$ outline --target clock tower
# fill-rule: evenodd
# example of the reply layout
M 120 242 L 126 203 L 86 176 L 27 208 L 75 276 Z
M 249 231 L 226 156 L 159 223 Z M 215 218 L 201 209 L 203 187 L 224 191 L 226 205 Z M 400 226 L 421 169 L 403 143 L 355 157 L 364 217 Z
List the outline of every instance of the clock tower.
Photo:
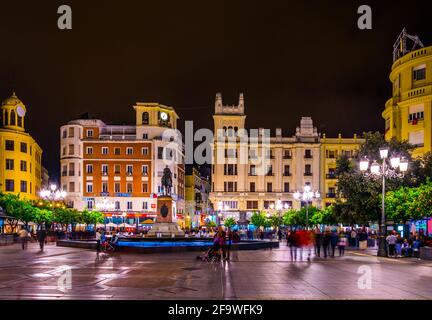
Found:
M 25 131 L 24 123 L 24 119 L 26 112 L 26 108 L 20 99 L 16 96 L 15 92 L 13 92 L 12 96 L 4 100 L 1 107 L 2 125 L 4 128 L 9 129 L 20 131 Z

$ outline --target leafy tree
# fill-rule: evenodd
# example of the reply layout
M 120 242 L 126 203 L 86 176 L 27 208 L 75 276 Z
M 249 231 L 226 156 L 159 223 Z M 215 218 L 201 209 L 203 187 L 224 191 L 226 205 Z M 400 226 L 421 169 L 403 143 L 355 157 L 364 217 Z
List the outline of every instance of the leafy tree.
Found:
M 230 217 L 229 217 L 225 219 L 224 222 L 224 226 L 228 227 L 229 228 L 230 228 L 236 224 L 236 222 L 234 218 Z
M 283 224 L 283 219 L 281 215 L 277 214 L 272 214 L 268 219 L 271 227 L 277 228 Z
M 209 228 L 213 228 L 217 226 L 215 222 L 211 220 L 209 220 L 206 222 L 206 226 Z
M 251 222 L 254 226 L 258 228 L 261 227 L 265 227 L 267 223 L 267 221 L 266 223 L 267 218 L 264 212 L 254 212 L 251 217 Z

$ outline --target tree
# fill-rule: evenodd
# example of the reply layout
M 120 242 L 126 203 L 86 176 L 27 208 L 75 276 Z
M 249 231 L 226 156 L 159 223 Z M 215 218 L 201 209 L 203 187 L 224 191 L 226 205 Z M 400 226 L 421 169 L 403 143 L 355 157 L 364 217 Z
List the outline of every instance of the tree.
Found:
M 211 220 L 209 220 L 206 222 L 206 226 L 209 228 L 213 228 L 217 226 L 215 222 Z
M 228 228 L 230 228 L 236 224 L 236 222 L 234 218 L 230 217 L 229 217 L 225 219 L 224 222 L 224 226 Z
M 283 223 L 283 217 L 278 214 L 272 214 L 268 219 L 270 223 L 271 226 L 275 228 L 279 228 Z
M 267 221 L 266 223 L 267 218 L 264 212 L 254 212 L 251 217 L 251 222 L 254 226 L 258 228 L 261 227 L 265 227 L 267 223 Z

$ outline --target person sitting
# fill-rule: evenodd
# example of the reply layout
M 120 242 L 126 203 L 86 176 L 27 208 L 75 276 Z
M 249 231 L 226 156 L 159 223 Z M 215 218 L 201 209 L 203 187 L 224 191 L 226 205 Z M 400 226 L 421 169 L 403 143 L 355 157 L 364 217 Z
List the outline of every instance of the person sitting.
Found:
M 416 236 L 414 241 L 413 242 L 412 248 L 413 256 L 418 258 L 419 260 L 420 258 L 420 252 L 421 242 L 418 236 Z
M 119 239 L 116 233 L 114 232 L 111 239 L 110 243 L 113 248 L 113 250 L 115 250 L 117 246 Z
M 404 241 L 402 245 L 402 255 L 406 257 L 408 257 L 412 255 L 412 249 L 408 241 L 408 239 L 404 239 Z

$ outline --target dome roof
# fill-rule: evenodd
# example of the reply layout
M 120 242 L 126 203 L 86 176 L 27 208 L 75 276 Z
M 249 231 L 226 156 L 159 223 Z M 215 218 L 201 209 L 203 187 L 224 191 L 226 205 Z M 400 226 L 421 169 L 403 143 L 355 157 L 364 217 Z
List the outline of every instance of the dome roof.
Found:
M 12 95 L 12 96 L 3 100 L 2 105 L 10 105 L 14 106 L 20 104 L 22 104 L 22 102 L 16 95 L 14 91 Z

